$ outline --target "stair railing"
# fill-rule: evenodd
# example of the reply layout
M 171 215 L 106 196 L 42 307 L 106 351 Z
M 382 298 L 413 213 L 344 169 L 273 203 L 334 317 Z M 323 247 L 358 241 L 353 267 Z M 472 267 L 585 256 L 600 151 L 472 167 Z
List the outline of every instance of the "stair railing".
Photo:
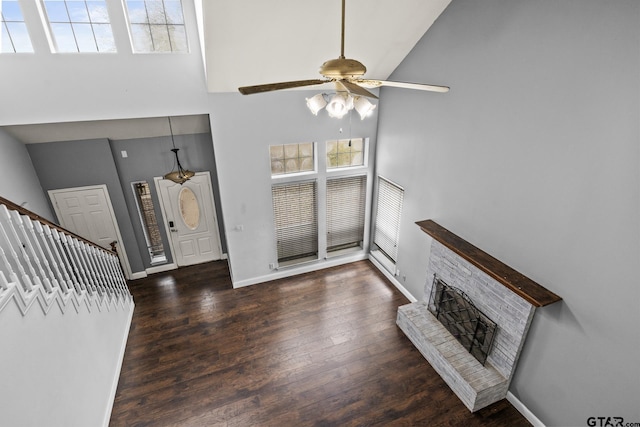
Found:
M 22 207 L 0 196 L 0 311 L 12 301 L 16 304 L 23 316 L 37 302 L 46 315 L 56 302 L 63 314 L 71 305 L 77 312 L 83 304 L 90 311 L 95 308 L 109 310 L 132 303 L 133 299 L 130 293 L 116 252 L 102 247 L 57 225 Z

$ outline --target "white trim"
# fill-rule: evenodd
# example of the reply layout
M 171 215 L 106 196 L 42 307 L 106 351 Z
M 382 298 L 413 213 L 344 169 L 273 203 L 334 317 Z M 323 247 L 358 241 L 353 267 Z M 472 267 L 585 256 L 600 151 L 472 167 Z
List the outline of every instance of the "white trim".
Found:
M 174 263 L 167 263 L 169 264 L 165 264 L 151 267 L 146 269 L 147 276 L 148 275 L 173 270 L 178 268 L 178 266 Z
M 367 259 L 368 255 L 365 253 L 361 253 L 346 257 L 334 258 L 327 260 L 323 260 L 311 263 L 307 263 L 303 266 L 295 268 L 294 267 L 281 270 L 275 270 L 274 273 L 267 275 L 239 281 L 235 282 L 232 277 L 233 289 L 266 282 L 278 279 L 285 278 L 297 275 L 320 270 L 331 267 L 337 266 Z
M 103 425 L 104 427 L 108 427 L 110 420 L 115 399 L 122 366 L 131 325 L 135 306 L 133 300 L 131 300 L 129 317 L 123 336 L 122 344 L 120 349 L 118 361 L 118 365 L 115 372 L 112 384 L 110 395 Z
M 147 273 L 144 271 L 140 271 L 142 272 L 136 272 L 131 274 L 129 280 L 135 280 L 145 278 L 147 277 Z
M 53 206 L 55 214 L 58 220 L 63 223 L 62 217 L 55 198 L 55 194 L 69 192 L 101 189 L 104 193 L 106 203 L 112 219 L 116 234 L 118 254 L 126 277 L 129 279 L 133 279 L 133 275 L 124 244 L 115 213 L 111 201 L 107 185 L 105 184 L 101 184 L 99 185 L 85 186 L 48 190 L 49 197 Z
M 546 427 L 544 423 L 535 416 L 518 398 L 509 391 L 508 390 L 506 398 L 513 405 L 515 409 L 519 412 L 535 427 Z
M 385 276 L 389 280 L 390 280 L 395 287 L 408 299 L 413 303 L 418 301 L 396 278 L 396 277 L 391 274 L 374 256 L 370 254 L 368 258 Z

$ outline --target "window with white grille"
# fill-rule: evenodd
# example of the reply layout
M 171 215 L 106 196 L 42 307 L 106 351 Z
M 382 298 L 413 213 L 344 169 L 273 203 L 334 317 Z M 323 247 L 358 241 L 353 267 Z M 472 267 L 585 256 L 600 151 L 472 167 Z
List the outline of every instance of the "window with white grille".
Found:
M 14 53 L 33 52 L 32 44 L 24 19 L 20 5 L 17 0 L 2 0 L 0 3 L 0 14 L 2 30 L 0 34 L 0 53 Z
M 326 142 L 327 164 L 327 169 L 332 169 L 349 167 L 364 166 L 365 164 L 365 141 L 361 138 L 352 138 L 354 139 L 349 139 L 329 141 Z
M 107 7 L 105 0 L 95 0 L 91 1 L 81 0 L 44 0 L 43 2 L 50 29 L 55 45 L 56 52 L 116 52 L 116 48 Z
M 271 164 L 271 172 L 273 176 L 306 172 L 315 172 L 314 149 L 314 142 L 308 143 L 300 143 L 272 145 L 269 147 Z
M 130 27 L 134 53 L 167 52 L 188 52 L 189 50 L 181 0 L 126 0 L 125 3 Z

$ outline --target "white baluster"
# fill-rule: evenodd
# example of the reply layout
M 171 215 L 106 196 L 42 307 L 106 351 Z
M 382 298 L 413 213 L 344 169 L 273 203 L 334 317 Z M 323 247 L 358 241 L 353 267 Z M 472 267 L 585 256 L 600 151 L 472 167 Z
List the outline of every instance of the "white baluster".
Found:
M 43 226 L 44 234 L 49 244 L 50 252 L 52 256 L 52 261 L 55 270 L 59 277 L 59 284 L 64 293 L 68 293 L 73 286 L 70 276 L 67 270 L 68 265 L 68 261 L 65 256 L 61 256 L 60 252 L 62 249 L 59 235 L 57 230 L 52 230 L 50 226 L 46 224 Z
M 51 287 L 58 290 L 60 287 L 58 281 L 51 268 L 51 264 L 48 260 L 52 258 L 44 236 L 44 231 L 40 222 L 34 221 L 27 216 L 23 216 L 23 221 L 27 230 L 31 233 L 34 248 L 37 254 L 37 257 L 42 265 L 51 283 Z M 42 247 L 44 245 L 47 252 L 46 254 Z
M 30 258 L 38 269 L 36 270 L 32 265 L 30 270 L 36 284 L 40 284 L 47 292 L 51 292 L 52 289 L 51 284 L 41 264 L 40 260 L 35 251 L 27 233 L 22 216 L 16 211 L 11 211 L 11 217 L 14 223 L 18 228 L 22 237 L 22 243 L 25 250 L 32 257 Z
M 114 279 L 106 268 L 105 261 L 105 251 L 100 248 L 94 247 L 93 250 L 94 254 L 94 258 L 96 262 L 97 267 L 99 270 L 101 275 L 104 279 L 105 286 L 108 293 L 114 300 L 117 296 L 116 290 L 114 284 Z
M 15 249 L 15 245 L 19 245 L 19 250 L 28 267 L 30 266 L 26 252 L 20 243 L 20 241 L 13 225 L 9 211 L 5 205 L 0 205 L 0 223 L 4 224 L 4 226 L 0 227 L 3 239 L 6 241 L 11 249 L 11 254 L 20 273 L 24 290 L 29 291 L 33 291 L 33 283 L 30 276 L 26 272 L 24 266 Z M 39 280 L 35 283 L 39 285 Z
M 77 293 L 81 294 L 82 292 L 87 290 L 87 285 L 89 281 L 80 262 L 76 248 L 75 243 L 75 238 L 72 237 L 63 233 L 60 233 L 61 238 L 65 245 L 69 258 L 71 264 L 72 264 L 74 273 L 77 280 L 78 281 L 73 283 L 76 284 L 76 289 Z
M 117 273 L 116 277 L 117 277 L 120 287 L 123 291 L 125 295 L 131 295 L 127 284 L 126 278 L 122 269 L 119 257 L 115 254 L 109 254 L 109 258 L 111 266 Z
M 60 254 L 61 257 L 68 273 L 69 279 L 74 290 L 79 294 L 82 290 L 79 280 L 80 281 L 79 272 L 75 264 L 71 250 L 65 234 L 53 228 L 52 234 L 55 241 L 59 244 Z
M 104 296 L 106 293 L 106 291 L 103 277 L 101 277 L 100 272 L 97 267 L 95 262 L 94 253 L 94 248 L 86 243 L 82 242 L 83 249 L 86 256 L 87 262 L 89 268 L 95 283 L 97 291 L 100 296 Z
M 6 278 L 4 272 L 0 270 L 0 290 L 7 290 L 8 288 L 9 283 Z
M 126 296 L 128 292 L 128 289 L 124 283 L 124 279 L 122 271 L 119 265 L 118 257 L 114 254 L 106 251 L 104 253 L 104 259 L 110 275 L 114 280 L 115 286 L 119 295 Z
M 84 243 L 74 238 L 72 240 L 79 260 L 84 272 L 87 281 L 86 284 L 86 289 L 90 296 L 96 294 L 97 288 L 96 283 L 94 278 L 93 271 L 91 271 L 87 262 L 86 255 L 83 244 Z
M 0 258 L 9 277 L 10 282 L 18 283 L 19 282 L 18 278 L 6 256 L 4 249 L 0 245 Z M 0 283 L 0 285 L 4 290 L 8 289 L 8 283 Z M 2 277 L 6 282 L 6 278 L 4 272 L 0 271 L 0 273 L 3 273 Z M 0 228 L 2 228 L 2 224 L 0 222 Z M 0 234 L 0 238 L 2 238 L 2 234 Z M 9 242 L 6 243 L 9 244 Z M 3 232 L 4 234 L 4 229 Z

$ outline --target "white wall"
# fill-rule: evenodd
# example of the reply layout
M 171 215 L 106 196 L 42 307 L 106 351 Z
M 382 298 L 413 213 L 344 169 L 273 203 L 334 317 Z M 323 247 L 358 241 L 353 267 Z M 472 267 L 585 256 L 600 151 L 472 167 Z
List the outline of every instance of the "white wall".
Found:
M 378 172 L 406 188 L 400 240 L 399 267 L 408 276 L 404 285 L 417 297 L 422 297 L 430 240 L 413 222 L 430 218 L 565 298 L 563 302 L 538 310 L 510 391 L 547 425 L 586 425 L 589 416 L 623 416 L 626 422 L 640 421 L 640 370 L 638 366 L 640 310 L 637 266 L 640 254 L 640 5 L 636 0 L 605 2 L 594 0 L 536 1 L 454 0 L 392 76 L 392 79 L 451 85 L 450 93 L 442 95 L 383 89 L 381 94 L 377 162 Z
M 50 209 L 35 171 L 29 154 L 25 146 L 0 128 L 0 169 L 4 178 L 0 180 L 0 196 L 26 208 L 49 220 L 54 218 Z
M 78 313 L 70 306 L 64 315 L 55 304 L 45 317 L 37 302 L 23 318 L 15 303 L 11 301 L 0 313 L 0 342 L 2 346 L 0 353 L 0 409 L 0 424 L 8 426 L 22 426 L 79 427 L 108 425 L 133 309 L 133 304 L 115 309 L 99 311 L 93 306 L 90 314 L 83 303 Z
M 14 54 L 0 55 L 0 91 L 2 98 L 0 105 L 0 125 L 7 125 L 164 116 L 198 114 L 206 112 L 207 102 L 207 92 L 202 55 L 200 49 L 193 1 L 184 1 L 183 6 L 191 53 L 164 54 L 133 54 L 125 37 L 127 30 L 123 9 L 118 6 L 119 2 L 107 2 L 113 9 L 110 14 L 119 53 L 92 54 L 50 53 L 44 33 L 40 25 L 30 28 L 35 54 Z M 39 22 L 34 2 L 21 2 L 27 22 Z
M 233 93 L 210 95 L 211 127 L 220 187 L 220 193 L 230 261 L 234 284 L 252 282 L 274 278 L 275 272 L 269 269 L 269 264 L 277 261 L 271 194 L 271 177 L 268 145 L 331 140 L 352 137 L 370 138 L 371 150 L 375 148 L 376 130 L 376 115 L 362 121 L 356 113 L 351 121 L 346 117 L 340 120 L 329 118 L 324 110 L 314 117 L 305 106 L 305 98 L 320 91 L 290 91 L 246 96 Z M 243 225 L 243 231 L 235 230 L 238 225 Z

